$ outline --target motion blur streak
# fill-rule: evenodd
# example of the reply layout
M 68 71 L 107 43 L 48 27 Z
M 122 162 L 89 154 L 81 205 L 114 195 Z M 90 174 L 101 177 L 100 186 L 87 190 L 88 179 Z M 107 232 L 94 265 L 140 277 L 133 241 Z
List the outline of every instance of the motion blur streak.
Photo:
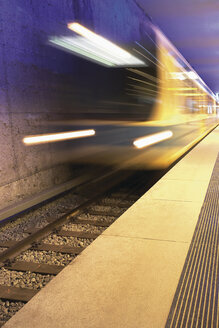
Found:
M 70 23 L 69 25 L 68 23 L 68 28 L 88 39 L 94 43 L 94 44 L 99 45 L 103 48 L 107 49 L 109 51 L 113 51 L 115 55 L 119 56 L 123 58 L 130 58 L 131 55 L 129 53 L 122 49 L 117 46 L 111 42 L 102 37 L 98 35 L 81 25 L 77 23 Z
M 190 97 L 195 96 L 201 96 L 205 97 L 207 95 L 200 93 L 177 93 L 174 95 L 179 96 L 188 96 L 186 97 L 192 96 Z
M 140 149 L 162 141 L 168 139 L 172 137 L 173 135 L 172 131 L 166 131 L 162 132 L 151 135 L 137 139 L 133 142 L 134 146 Z
M 127 51 L 121 48 L 115 44 L 101 36 L 91 31 L 78 23 L 69 23 L 68 28 L 80 35 L 88 41 L 86 46 L 88 46 L 91 53 L 95 52 L 95 54 L 99 52 L 99 58 L 107 56 L 115 57 L 116 61 L 112 60 L 112 64 L 116 65 L 135 65 L 146 66 L 145 62 L 144 62 L 131 54 Z M 84 47 L 84 43 L 83 39 L 77 39 L 79 42 L 76 47 L 80 48 L 80 41 L 82 47 Z
M 53 44 L 61 48 L 74 53 L 75 54 L 79 55 L 79 56 L 88 58 L 92 61 L 99 62 L 97 63 L 102 64 L 105 66 L 116 66 L 116 63 L 113 63 L 112 59 L 113 58 L 106 54 L 102 53 L 101 57 L 99 56 L 100 50 L 101 49 L 96 48 L 91 44 L 89 45 L 87 40 L 87 45 L 85 42 L 86 40 L 83 40 L 83 38 L 79 39 L 78 37 L 72 38 L 62 37 L 56 38 L 58 37 L 54 37 L 49 40 L 52 44 Z
M 179 87 L 177 88 L 167 88 L 167 90 L 177 90 L 180 91 L 178 90 L 182 91 L 193 90 L 197 90 L 197 88 L 187 87 Z
M 71 139 L 78 138 L 86 137 L 95 135 L 95 130 L 91 129 L 90 130 L 76 131 L 66 132 L 62 133 L 48 134 L 32 136 L 24 137 L 23 139 L 23 143 L 27 145 L 31 145 L 36 144 L 53 142 Z

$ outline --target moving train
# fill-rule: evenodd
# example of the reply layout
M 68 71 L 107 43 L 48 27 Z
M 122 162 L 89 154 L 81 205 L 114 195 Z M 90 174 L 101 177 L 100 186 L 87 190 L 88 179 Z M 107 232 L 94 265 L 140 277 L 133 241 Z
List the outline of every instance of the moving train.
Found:
M 214 94 L 157 26 L 148 19 L 144 27 L 144 36 L 133 42 L 119 44 L 95 32 L 78 22 L 68 23 L 69 36 L 53 36 L 49 38 L 49 44 L 72 54 L 72 59 L 75 65 L 74 101 L 71 119 L 62 123 L 68 130 L 81 132 L 83 137 L 72 139 L 72 149 L 71 161 L 79 163 L 95 163 L 125 168 L 155 169 L 166 167 L 172 163 L 218 124 L 217 100 Z

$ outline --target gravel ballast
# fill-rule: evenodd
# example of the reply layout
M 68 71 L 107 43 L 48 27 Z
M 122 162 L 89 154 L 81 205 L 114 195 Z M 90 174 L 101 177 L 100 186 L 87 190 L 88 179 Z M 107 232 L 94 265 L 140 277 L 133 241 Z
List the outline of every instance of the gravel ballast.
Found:
M 0 299 L 0 321 L 6 321 L 10 319 L 14 314 L 22 308 L 25 304 L 24 302 L 6 301 Z
M 47 224 L 71 211 L 86 200 L 82 197 L 72 192 L 61 196 L 61 197 L 43 205 L 39 208 L 33 209 L 23 214 L 14 221 L 8 223 L 4 226 L 0 227 L 0 241 L 19 241 L 30 235 L 24 231 L 45 227 Z M 125 209 L 119 207 L 120 200 L 115 198 L 105 197 L 97 204 L 91 206 L 82 213 L 76 216 L 69 217 L 69 220 L 60 228 L 63 230 L 85 232 L 97 234 L 101 234 L 107 227 L 95 226 L 90 223 L 74 223 L 75 218 L 78 222 L 79 220 L 102 221 L 108 225 L 112 224 Z M 0 270 L 0 285 L 5 286 L 10 286 L 18 288 L 25 288 L 39 290 L 45 286 L 55 275 L 43 274 L 31 272 L 25 272 L 9 270 L 2 267 Z M 14 259 L 16 261 L 29 262 L 52 265 L 65 266 L 69 264 L 77 255 L 63 253 L 59 252 L 34 250 L 34 247 L 23 252 Z M 41 243 L 73 247 L 87 247 L 92 243 L 94 239 L 87 239 L 75 237 L 71 237 L 58 235 L 59 231 L 55 230 L 38 242 Z M 18 302 L 0 299 L 0 321 L 8 321 L 26 302 Z M 95 212 L 96 210 L 97 214 L 89 214 L 89 210 Z M 0 253 L 7 249 L 5 248 L 0 248 Z M 127 209 L 130 204 L 127 200 Z M 122 201 L 123 205 L 126 201 Z
M 85 239 L 73 237 L 67 237 L 59 236 L 55 234 L 50 234 L 49 236 L 44 239 L 43 238 L 43 242 L 47 244 L 60 245 L 70 246 L 77 247 L 86 247 L 90 245 L 93 240 L 94 239 Z
M 14 221 L 8 223 L 4 226 L 0 228 L 0 240 L 2 241 L 15 240 L 19 241 L 28 236 L 23 232 L 27 229 L 36 228 L 41 228 L 45 226 L 49 223 L 49 219 L 54 218 L 58 218 L 67 212 L 79 205 L 83 200 L 80 196 L 72 193 L 69 193 L 65 195 L 48 203 L 43 205 L 39 208 L 33 209 L 26 213 L 22 214 L 22 217 L 19 217 Z
M 46 285 L 53 277 L 53 275 L 49 275 L 30 272 L 22 272 L 18 271 L 8 270 L 4 268 L 0 268 L 0 285 L 6 286 L 10 286 L 24 288 L 36 289 L 40 289 Z
M 75 257 L 74 255 L 58 253 L 53 251 L 40 251 L 28 250 L 16 257 L 16 261 L 21 261 L 39 263 L 53 265 L 59 265 L 64 266 L 70 263 Z
M 101 233 L 107 228 L 96 226 L 92 226 L 89 224 L 80 224 L 68 223 L 63 226 L 63 230 L 78 231 L 82 231 L 94 233 Z

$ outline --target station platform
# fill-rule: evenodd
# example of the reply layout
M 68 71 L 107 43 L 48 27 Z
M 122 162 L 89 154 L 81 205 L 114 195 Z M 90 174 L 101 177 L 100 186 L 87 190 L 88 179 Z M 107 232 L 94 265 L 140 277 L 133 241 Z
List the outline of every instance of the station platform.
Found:
M 128 328 L 195 327 L 218 327 L 219 255 L 219 154 L 219 127 L 217 127 L 179 162 L 142 197 L 70 264 L 59 274 L 13 317 L 5 324 L 3 328 L 68 328 L 72 327 L 77 328 Z

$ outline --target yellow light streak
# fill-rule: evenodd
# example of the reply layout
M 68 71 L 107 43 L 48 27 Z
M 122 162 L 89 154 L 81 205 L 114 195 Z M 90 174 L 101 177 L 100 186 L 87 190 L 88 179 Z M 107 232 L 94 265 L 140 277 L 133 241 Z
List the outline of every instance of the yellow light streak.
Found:
M 161 80 L 151 75 L 144 72 L 137 70 L 139 69 L 127 68 L 127 70 L 132 72 L 138 75 L 145 77 L 145 78 L 157 83 L 158 82 L 162 82 Z
M 192 90 L 197 90 L 197 88 L 187 87 L 180 87 L 178 88 L 167 88 L 167 90 L 177 90 L 181 91 Z
M 205 94 L 201 93 L 177 93 L 174 95 L 181 96 L 205 96 Z
M 91 136 L 95 135 L 95 130 L 91 129 L 89 130 L 73 131 L 60 133 L 48 134 L 39 135 L 31 136 L 27 136 L 22 139 L 24 140 L 22 140 L 25 145 L 32 145 L 36 144 L 53 142 L 66 140 L 79 138 Z
M 140 149 L 151 145 L 162 141 L 168 139 L 172 137 L 173 135 L 172 131 L 168 130 L 169 131 L 166 131 L 150 135 L 146 136 L 147 137 L 142 137 L 138 139 L 136 139 L 133 143 L 136 148 Z
M 130 76 L 128 76 L 128 78 L 141 83 L 152 86 L 152 87 L 157 88 L 157 85 L 152 83 L 137 79 Z M 159 88 L 164 88 L 160 86 L 159 86 Z
M 154 93 L 158 93 L 158 91 L 150 89 L 151 88 L 142 87 L 137 85 L 129 84 L 128 85 L 133 87 L 134 88 L 138 90 L 140 90 L 145 91 L 143 90 L 149 91 Z

